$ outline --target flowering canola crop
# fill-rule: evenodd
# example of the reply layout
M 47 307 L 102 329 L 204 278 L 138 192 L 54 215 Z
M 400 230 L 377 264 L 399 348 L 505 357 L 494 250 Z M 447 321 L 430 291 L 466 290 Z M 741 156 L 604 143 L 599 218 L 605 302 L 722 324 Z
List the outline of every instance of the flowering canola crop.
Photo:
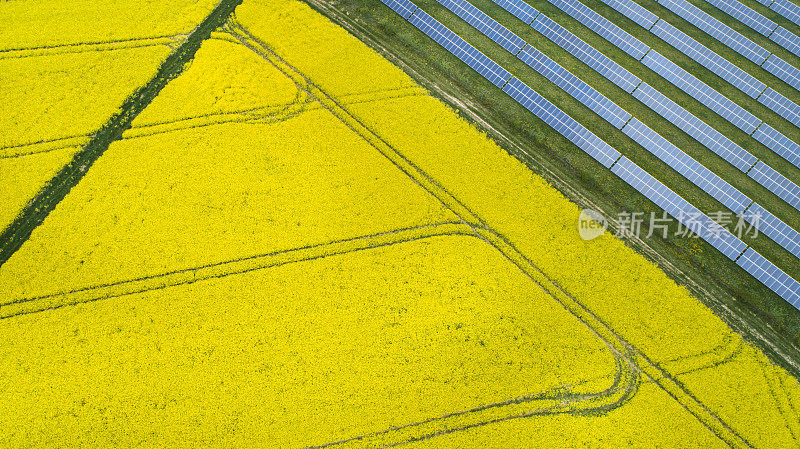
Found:
M 214 3 L 207 1 L 170 0 L 165 2 L 89 1 L 77 4 L 46 0 L 42 2 L 14 1 L 0 3 L 0 22 L 9 26 L 0 28 L 0 178 L 3 182 L 3 209 L 0 213 L 0 228 L 5 228 L 46 183 L 92 135 L 118 111 L 119 105 L 137 89 L 149 81 L 172 50 L 210 11 Z
M 245 0 L 230 21 L 207 40 L 182 75 L 170 83 L 0 270 L 0 426 L 1 446 L 151 446 L 382 447 L 404 443 L 414 447 L 657 447 L 796 447 L 800 439 L 800 386 L 660 270 L 610 235 L 583 242 L 575 229 L 579 208 L 384 59 L 299 1 Z

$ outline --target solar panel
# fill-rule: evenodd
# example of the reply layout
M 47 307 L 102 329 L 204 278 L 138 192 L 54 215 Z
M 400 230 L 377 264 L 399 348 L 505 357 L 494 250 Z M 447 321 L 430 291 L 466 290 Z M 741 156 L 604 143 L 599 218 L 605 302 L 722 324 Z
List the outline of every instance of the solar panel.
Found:
M 423 11 L 409 7 L 410 2 L 399 0 L 381 0 L 404 18 L 412 17 L 410 22 L 453 54 L 498 86 L 505 92 L 602 164 L 695 232 L 732 260 L 738 258 L 737 263 L 778 294 L 800 308 L 800 284 L 787 275 L 741 241 L 643 170 L 536 92 L 494 62 Z M 765 234 L 771 233 L 785 245 L 796 251 L 798 238 L 795 231 L 764 210 L 766 218 L 762 226 Z M 664 140 L 658 144 L 658 151 L 667 151 L 666 157 L 672 157 L 673 165 L 686 164 L 686 171 L 692 163 L 680 158 L 680 149 L 669 150 L 670 144 Z M 653 131 L 636 120 L 635 129 Z M 716 189 L 713 184 L 709 189 Z
M 608 169 L 620 156 L 620 153 L 558 108 L 514 76 L 505 86 L 502 90 L 547 124 L 553 128 Z
M 748 248 L 736 262 L 742 268 L 777 294 L 795 307 L 800 308 L 800 284 L 795 280 L 777 267 L 752 248 Z
M 526 44 L 524 40 L 506 28 L 477 8 L 465 0 L 438 0 L 438 2 L 454 13 L 508 51 L 516 55 Z
M 685 92 L 748 134 L 750 134 L 761 124 L 761 120 L 692 75 L 653 49 L 643 58 L 642 63 Z
M 521 60 L 606 120 L 618 129 L 622 128 L 631 117 L 629 113 L 548 57 L 533 47 L 528 46 L 517 56 Z
M 763 144 L 794 165 L 800 167 L 800 145 L 794 142 L 784 135 L 765 123 L 764 123 L 753 133 L 752 137 Z
M 700 29 L 756 64 L 760 65 L 769 57 L 770 52 L 693 5 L 684 0 L 658 0 L 659 3 L 671 11 L 680 16 Z
M 787 0 L 775 0 L 769 7 L 783 16 L 796 24 L 800 25 L 800 7 L 791 2 Z
M 639 25 L 649 30 L 658 19 L 656 15 L 631 0 L 603 0 L 603 2 Z
M 641 81 L 640 79 L 603 54 L 589 45 L 543 14 L 540 14 L 532 24 L 533 28 L 596 71 L 630 94 Z
M 770 88 L 767 88 L 762 95 L 757 100 L 792 123 L 800 128 L 800 106 L 785 97 L 777 92 Z
M 791 86 L 800 91 L 800 70 L 799 70 L 782 59 L 772 54 L 763 65 L 763 68 Z
M 498 87 L 502 87 L 511 77 L 510 73 L 454 33 L 422 10 L 417 10 L 409 20 L 411 24 L 415 26 Z
M 774 0 L 756 0 L 760 3 L 768 7 L 772 4 Z
M 757 98 L 765 89 L 766 85 L 730 62 L 663 20 L 659 20 L 650 31 L 657 36 L 681 52 L 713 73 L 719 76 L 752 98 Z
M 722 11 L 763 35 L 768 36 L 779 25 L 752 9 L 746 6 L 737 0 L 705 0 Z
M 380 0 L 385 4 L 406 20 L 410 17 L 417 8 L 415 4 L 408 0 Z
M 703 232 L 697 234 L 702 238 L 725 255 L 732 260 L 736 259 L 747 247 L 745 243 L 722 226 L 718 224 L 698 210 L 697 212 L 692 212 L 684 213 L 684 217 L 689 217 L 682 220 L 681 217 L 677 217 L 684 225 L 691 224 L 694 220 L 701 221 Z
M 800 233 L 792 228 L 758 204 L 754 202 L 741 217 L 749 222 L 758 230 L 800 259 Z
M 747 174 L 760 184 L 791 205 L 796 209 L 800 209 L 800 186 L 799 186 L 763 162 L 759 160 Z
M 521 0 L 492 0 L 497 4 L 510 13 L 518 18 L 526 24 L 530 24 L 538 15 L 539 11 L 532 7 L 527 3 Z
M 728 257 L 733 260 L 743 252 L 747 245 L 728 231 L 715 223 L 696 208 L 624 156 L 611 167 L 611 171 L 678 220 Z
M 646 45 L 613 23 L 579 1 L 575 0 L 548 0 L 554 5 L 596 33 L 634 58 L 639 60 L 646 54 L 650 47 Z
M 742 171 L 746 171 L 758 160 L 754 156 L 668 98 L 646 83 L 642 83 L 633 94 L 633 96 L 715 153 Z
M 736 214 L 740 213 L 751 203 L 751 199 L 697 161 L 638 120 L 634 118 L 621 130 L 627 135 L 662 161 L 709 194 Z
M 780 26 L 768 37 L 772 40 L 787 50 L 800 57 L 800 37 Z

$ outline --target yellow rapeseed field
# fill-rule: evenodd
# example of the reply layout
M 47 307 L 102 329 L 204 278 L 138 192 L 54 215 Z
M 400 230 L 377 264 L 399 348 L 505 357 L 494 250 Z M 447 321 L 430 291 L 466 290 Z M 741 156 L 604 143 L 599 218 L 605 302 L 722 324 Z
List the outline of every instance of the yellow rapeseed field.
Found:
M 228 23 L 204 43 L 182 75 L 170 83 L 0 270 L 0 446 L 291 447 L 563 447 L 797 447 L 800 443 L 800 385 L 655 266 L 610 235 L 583 242 L 576 229 L 579 208 L 380 56 L 298 0 L 245 0 Z M 43 166 L 59 166 L 70 149 L 13 159 L 9 173 L 30 173 L 31 186 L 44 181 Z
M 3 181 L 0 227 L 5 228 L 40 189 L 99 128 L 108 121 L 126 98 L 152 78 L 165 58 L 210 11 L 214 5 L 212 1 L 176 0 L 161 2 L 102 1 L 70 2 L 47 0 L 43 1 L 13 1 L 0 3 L 0 22 L 8 26 L 0 27 L 0 177 Z

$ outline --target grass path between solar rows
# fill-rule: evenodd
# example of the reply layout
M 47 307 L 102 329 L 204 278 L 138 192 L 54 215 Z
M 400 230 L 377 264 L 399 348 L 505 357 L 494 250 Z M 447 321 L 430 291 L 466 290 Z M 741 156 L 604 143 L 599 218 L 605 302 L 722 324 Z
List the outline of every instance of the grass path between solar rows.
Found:
M 567 159 L 556 153 L 537 136 L 529 134 L 529 130 L 517 127 L 514 119 L 529 113 L 521 108 L 495 101 L 497 96 L 491 88 L 484 87 L 476 91 L 455 74 L 458 68 L 450 67 L 444 71 L 423 54 L 437 54 L 437 49 L 429 48 L 411 50 L 404 42 L 397 42 L 397 30 L 391 30 L 370 22 L 372 16 L 369 12 L 383 6 L 380 2 L 359 6 L 319 0 L 307 2 L 315 9 L 339 24 L 403 69 L 437 96 L 453 106 L 479 127 L 486 130 L 511 153 L 550 182 L 576 203 L 603 212 L 607 219 L 612 219 L 618 210 L 632 210 L 630 204 L 645 206 L 627 186 L 611 177 L 602 179 L 603 186 L 591 179 L 595 176 L 579 172 L 574 167 L 584 164 L 580 150 L 572 152 Z M 673 278 L 690 289 L 731 326 L 759 346 L 777 363 L 798 375 L 800 352 L 786 337 L 764 321 L 764 315 L 747 308 L 742 308 L 722 286 L 725 282 L 710 269 L 720 261 L 711 262 L 709 269 L 689 261 L 690 255 L 684 250 L 654 239 L 642 240 L 628 235 L 627 242 L 651 260 L 659 264 Z M 608 201 L 608 196 L 602 193 L 604 187 L 623 193 L 622 202 Z M 778 321 L 779 327 L 792 325 L 794 318 L 786 315 L 784 322 Z M 469 80 L 485 87 L 476 75 Z M 775 297 L 771 292 L 761 292 L 762 297 Z M 506 111 L 520 111 L 511 116 Z M 436 61 L 447 58 L 439 56 Z M 776 318 L 767 316 L 770 321 Z

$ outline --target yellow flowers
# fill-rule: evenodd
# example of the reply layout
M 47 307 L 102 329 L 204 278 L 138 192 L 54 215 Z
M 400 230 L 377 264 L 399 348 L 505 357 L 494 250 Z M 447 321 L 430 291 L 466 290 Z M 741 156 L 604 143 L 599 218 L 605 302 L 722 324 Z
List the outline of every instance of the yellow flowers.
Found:
M 609 235 L 585 243 L 577 233 L 578 208 L 388 62 L 298 1 L 245 0 L 232 21 L 206 41 L 184 74 L 170 83 L 0 271 L 0 377 L 4 383 L 0 414 L 0 445 L 304 447 L 337 443 L 332 447 L 380 447 L 399 444 L 435 447 L 581 447 L 790 447 L 800 436 L 790 417 L 800 406 L 798 381 L 772 364 L 659 269 Z
M 6 25 L 0 32 L 0 159 L 0 178 L 4 185 L 0 228 L 5 229 L 21 209 L 93 134 L 102 127 L 134 91 L 148 82 L 174 46 L 203 19 L 214 3 L 174 0 L 165 2 L 91 1 L 67 5 L 62 1 L 46 1 L 40 2 L 3 2 L 0 6 L 0 21 Z
M 3 49 L 37 47 L 81 43 L 112 42 L 117 43 L 151 37 L 185 34 L 193 30 L 209 13 L 218 2 L 211 0 L 146 0 L 133 2 L 129 0 L 89 0 L 69 3 L 58 0 L 42 0 L 37 2 L 15 1 L 4 2 L 0 10 L 0 20 L 7 26 L 0 30 L 0 41 Z
M 0 178 L 4 185 L 0 192 L 0 202 L 3 206 L 0 210 L 0 228 L 4 228 L 14 220 L 20 210 L 38 193 L 40 188 L 56 174 L 60 168 L 68 163 L 72 155 L 78 148 L 67 148 L 59 150 L 50 151 L 23 157 L 12 157 L 0 159 Z

